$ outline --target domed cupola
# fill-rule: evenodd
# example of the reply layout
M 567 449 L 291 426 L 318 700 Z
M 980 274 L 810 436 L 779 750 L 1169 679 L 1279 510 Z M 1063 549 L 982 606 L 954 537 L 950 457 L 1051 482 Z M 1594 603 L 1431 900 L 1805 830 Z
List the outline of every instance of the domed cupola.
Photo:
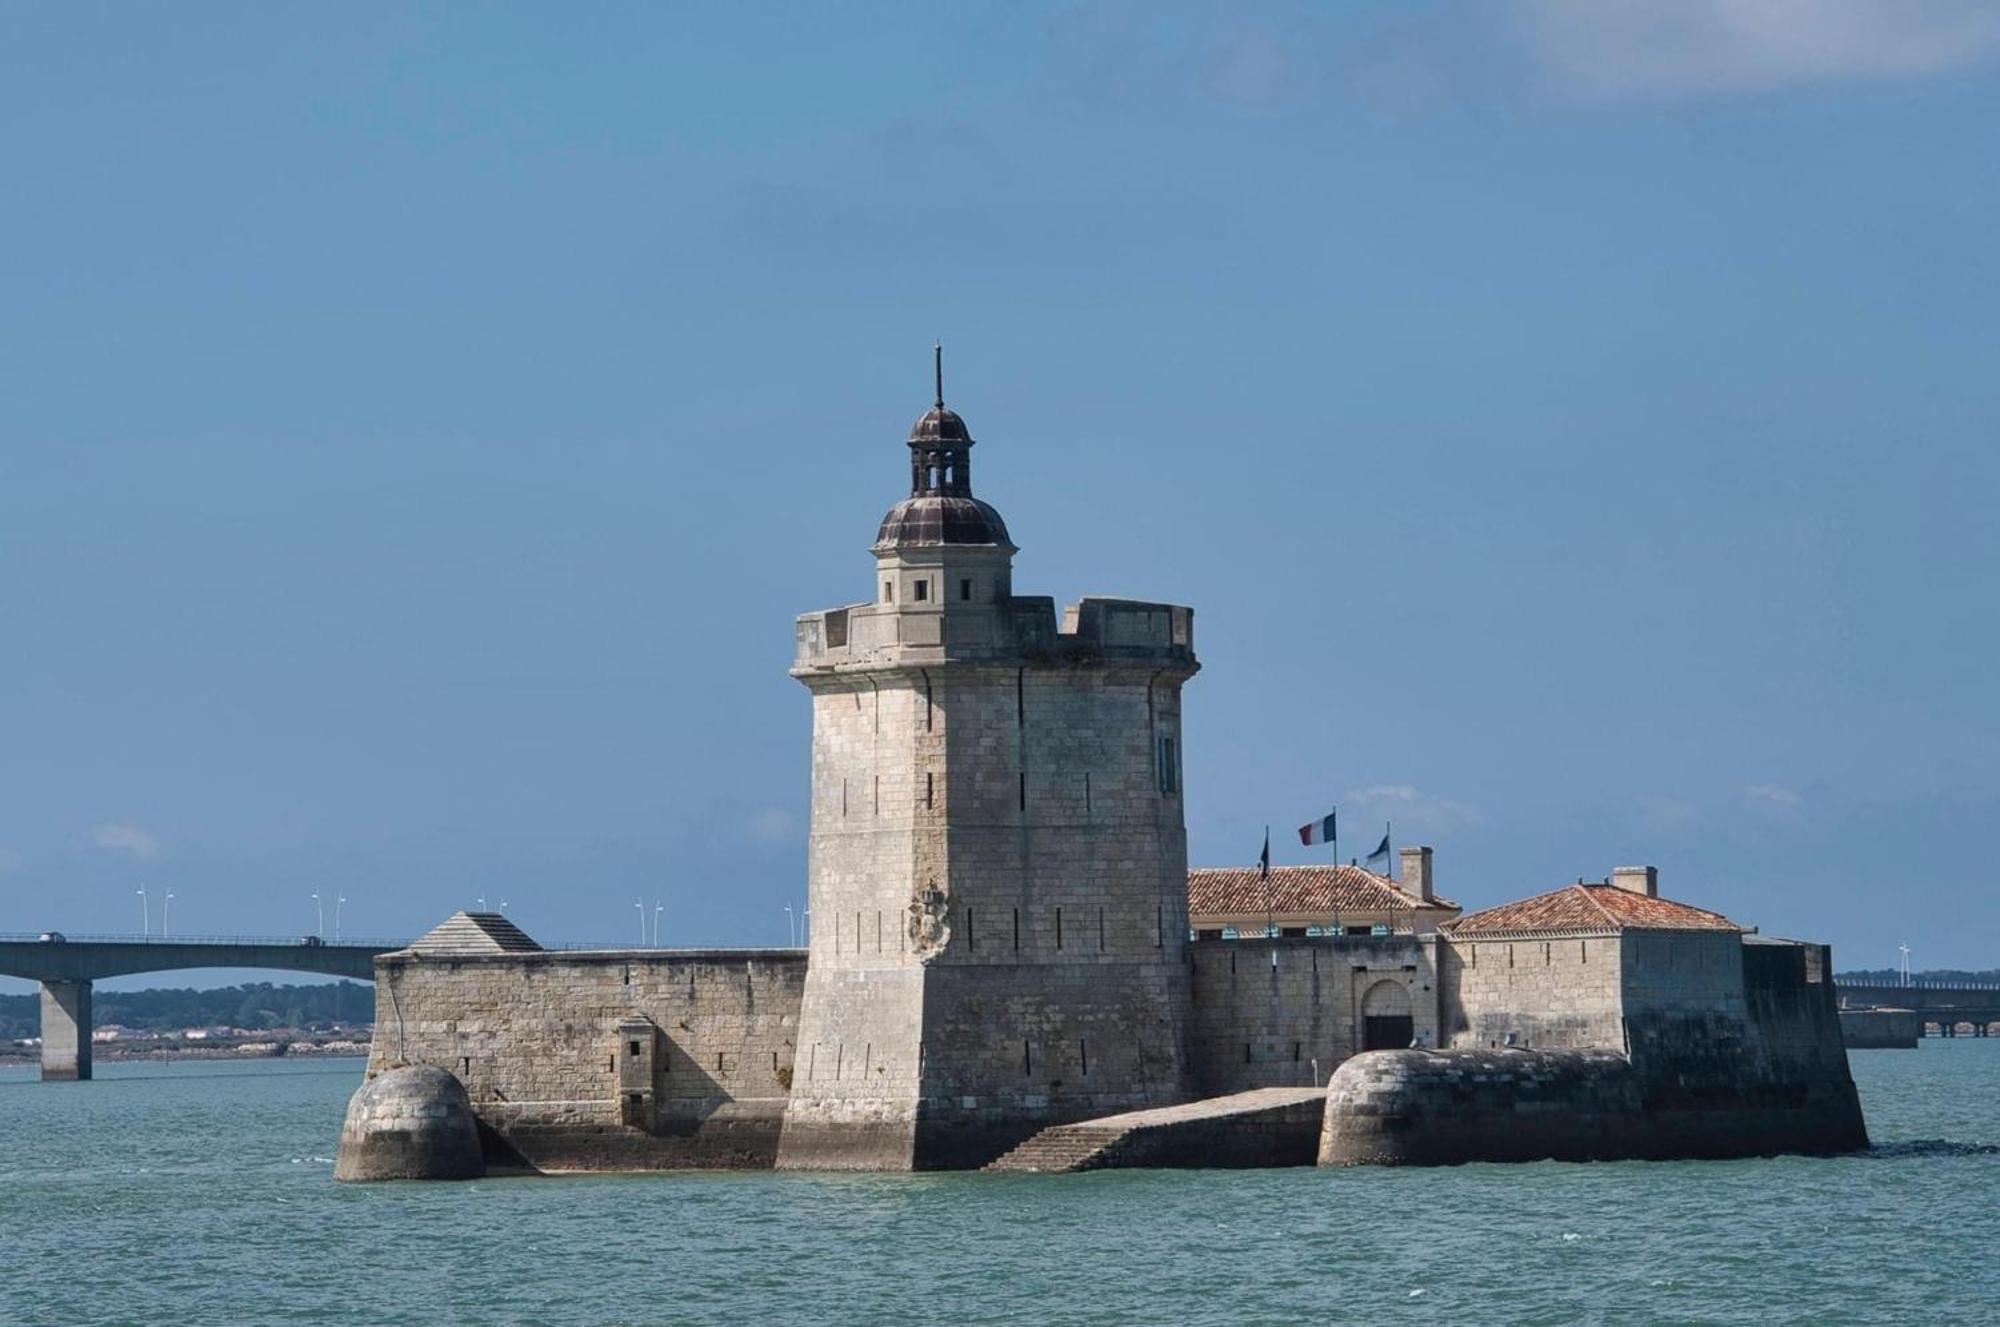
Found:
M 882 521 L 873 549 L 879 554 L 901 549 L 953 545 L 979 545 L 1013 547 L 1003 520 L 995 508 L 972 496 L 969 453 L 974 441 L 962 417 L 944 405 L 942 393 L 941 347 L 934 347 L 936 392 L 934 405 L 915 421 L 909 437 L 912 482 L 911 496 L 892 507 Z

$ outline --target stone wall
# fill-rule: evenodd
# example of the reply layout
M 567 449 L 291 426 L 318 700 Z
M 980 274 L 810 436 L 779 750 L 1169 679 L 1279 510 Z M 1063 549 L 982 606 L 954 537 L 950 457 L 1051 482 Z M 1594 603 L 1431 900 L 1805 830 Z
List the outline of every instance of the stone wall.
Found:
M 1609 964 L 1593 949 L 1576 948 L 1567 963 L 1558 961 L 1566 941 L 1479 941 L 1476 964 L 1469 944 L 1448 944 L 1445 955 L 1447 1021 L 1461 1028 L 1450 1050 L 1363 1056 L 1341 1067 L 1329 1088 L 1321 1163 L 1433 1164 L 1483 1160 L 1729 1157 L 1787 1152 L 1832 1153 L 1865 1147 L 1868 1139 L 1843 1049 L 1826 947 L 1739 937 L 1733 933 L 1629 932 L 1602 940 Z M 1511 943 L 1513 968 L 1492 958 Z M 1550 944 L 1541 966 L 1523 965 Z
M 1607 936 L 1446 941 L 1437 951 L 1444 1036 L 1438 1044 L 1462 1048 L 1536 1047 L 1624 1049 L 1623 957 L 1619 937 Z
M 1412 1039 L 1425 1045 L 1439 1044 L 1437 966 L 1440 943 L 1436 936 L 1374 936 L 1195 941 L 1188 946 L 1192 983 L 1189 1048 L 1194 1093 L 1203 1097 L 1265 1087 L 1317 1085 L 1364 1046 L 1364 1009 L 1373 990 L 1379 1008 L 1387 991 L 1399 992 L 1412 1017 Z
M 812 963 L 803 1001 L 802 1070 L 788 1115 L 780 1164 L 818 1169 L 977 1166 L 1048 1123 L 1181 1100 L 1186 1095 L 1186 868 L 1180 773 L 1180 684 L 1192 670 L 1184 609 L 1087 601 L 1069 625 L 1011 660 L 913 662 L 878 653 L 866 671 L 799 672 L 813 692 L 814 738 L 810 866 Z M 1003 608 L 1050 614 L 1046 601 L 1010 600 Z
M 771 1165 L 791 1081 L 806 957 L 794 950 L 539 953 L 447 958 L 406 952 L 377 959 L 377 1018 L 369 1074 L 407 1064 L 441 1066 L 465 1084 L 481 1122 L 491 1164 L 549 1170 Z

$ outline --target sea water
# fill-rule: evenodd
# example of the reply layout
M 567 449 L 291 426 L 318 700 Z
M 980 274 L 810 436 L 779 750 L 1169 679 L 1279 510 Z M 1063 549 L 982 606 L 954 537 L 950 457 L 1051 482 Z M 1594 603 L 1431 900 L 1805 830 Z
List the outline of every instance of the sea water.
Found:
M 1737 1162 L 1491 1165 L 1426 1170 L 1126 1171 L 1067 1176 L 704 1174 L 494 1180 L 455 1184 L 335 1185 L 330 1164 L 344 1105 L 362 1072 L 357 1060 L 102 1064 L 93 1083 L 39 1084 L 30 1068 L 0 1072 L 0 1324 L 83 1324 L 1258 1323 L 2000 1323 L 2000 1040 L 1961 1039 L 1851 1055 L 1876 1151 L 1837 1159 L 1780 1158 Z

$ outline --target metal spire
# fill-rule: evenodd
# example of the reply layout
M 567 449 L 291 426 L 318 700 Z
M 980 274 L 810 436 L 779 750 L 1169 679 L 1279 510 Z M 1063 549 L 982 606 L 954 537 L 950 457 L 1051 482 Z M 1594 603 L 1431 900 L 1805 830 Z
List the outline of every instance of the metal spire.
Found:
M 942 350 L 941 341 L 934 344 L 935 407 L 942 409 L 944 405 L 942 390 Z

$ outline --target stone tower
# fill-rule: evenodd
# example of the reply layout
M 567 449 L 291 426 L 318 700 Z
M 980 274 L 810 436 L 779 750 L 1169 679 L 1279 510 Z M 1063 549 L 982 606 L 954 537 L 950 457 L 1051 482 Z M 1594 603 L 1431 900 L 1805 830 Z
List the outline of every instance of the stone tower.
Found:
M 1173 1102 L 1186 1097 L 1186 858 L 1181 775 L 1181 688 L 1197 669 L 1188 607 L 1088 597 L 1056 618 L 1052 599 L 1012 594 L 1010 536 L 998 511 L 972 495 L 968 426 L 944 404 L 940 377 L 937 399 L 910 433 L 911 492 L 880 523 L 872 601 L 799 617 L 794 675 L 813 694 L 810 959 L 779 1166 L 808 1168 L 928 1169 L 978 1166 L 1047 1124 Z

